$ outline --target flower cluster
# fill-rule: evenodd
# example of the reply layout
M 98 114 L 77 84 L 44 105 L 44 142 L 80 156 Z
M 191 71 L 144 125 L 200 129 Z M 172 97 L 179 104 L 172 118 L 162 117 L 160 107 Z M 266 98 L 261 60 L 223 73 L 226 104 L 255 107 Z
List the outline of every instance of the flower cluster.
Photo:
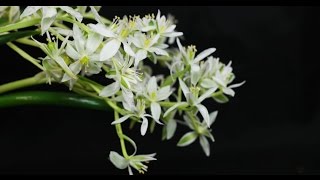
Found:
M 158 11 L 156 15 L 150 14 L 143 17 L 133 16 L 115 17 L 112 22 L 99 15 L 100 7 L 93 7 L 79 6 L 75 8 L 64 6 L 29 6 L 20 14 L 20 22 L 38 20 L 35 25 L 40 28 L 41 34 L 47 37 L 47 42 L 40 42 L 33 37 L 31 37 L 38 47 L 45 53 L 45 57 L 39 58 L 48 83 L 56 82 L 65 84 L 74 92 L 95 97 L 104 100 L 115 111 L 115 120 L 109 123 L 115 126 L 121 143 L 122 155 L 114 151 L 110 152 L 109 159 L 117 168 L 122 169 L 128 168 L 130 174 L 132 174 L 132 167 L 141 173 L 146 172 L 148 167 L 144 163 L 155 159 L 155 154 L 145 155 L 136 155 L 136 143 L 122 132 L 121 125 L 128 122 L 132 125 L 140 123 L 140 132 L 142 136 L 146 135 L 149 128 L 151 133 L 156 126 L 162 128 L 163 139 L 170 139 L 174 136 L 178 123 L 184 125 L 191 130 L 181 137 L 177 145 L 181 147 L 191 144 L 198 138 L 206 155 L 210 156 L 210 145 L 208 140 L 215 141 L 211 132 L 211 127 L 217 116 L 218 112 L 206 107 L 204 101 L 208 99 L 222 103 L 227 101 L 229 96 L 235 96 L 234 88 L 241 86 L 244 82 L 232 85 L 235 77 L 232 71 L 231 62 L 226 65 L 212 55 L 216 49 L 210 48 L 198 53 L 194 45 L 184 47 L 179 39 L 184 33 L 176 31 L 173 17 L 166 17 Z M 148 65 L 147 60 L 159 67 L 168 69 L 169 75 L 155 75 L 152 71 L 153 65 Z M 105 74 L 105 84 L 100 84 L 90 79 L 91 75 Z M 129 156 L 124 145 L 125 140 L 135 147 L 133 155 Z M 4 10 L 0 9 L 0 17 L 4 14 Z M 176 47 L 170 45 L 176 43 Z M 86 23 L 85 19 L 91 20 Z M 14 16 L 9 13 L 11 18 Z

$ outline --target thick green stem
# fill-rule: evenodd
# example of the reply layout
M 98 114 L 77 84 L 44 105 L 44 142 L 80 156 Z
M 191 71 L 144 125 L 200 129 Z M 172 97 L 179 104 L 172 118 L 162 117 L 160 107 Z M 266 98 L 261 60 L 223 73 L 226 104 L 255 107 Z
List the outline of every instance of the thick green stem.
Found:
M 45 77 L 43 73 L 40 73 L 36 75 L 36 76 L 23 79 L 12 82 L 7 83 L 2 85 L 0 85 L 0 94 L 10 91 L 11 91 L 22 88 L 32 86 L 46 83 L 46 81 Z
M 67 107 L 72 107 L 89 109 L 106 111 L 111 109 L 104 101 L 99 99 L 80 95 L 72 93 L 56 92 L 31 91 L 29 92 L 22 92 L 12 93 L 0 96 L 0 108 L 5 108 L 26 105 L 51 105 Z
M 122 151 L 123 155 L 127 160 L 129 157 L 127 153 L 124 139 L 121 125 L 120 123 L 115 125 L 118 137 L 119 137 Z M 117 111 L 114 111 L 114 119 L 117 120 L 119 119 L 119 115 Z
M 27 45 L 35 47 L 38 47 L 39 49 L 39 44 L 38 44 L 34 41 L 27 38 L 23 38 L 15 40 L 16 42 Z
M 2 27 L 0 27 L 0 33 L 6 32 L 14 30 L 17 30 L 23 28 L 29 27 L 39 23 L 40 22 L 40 18 L 36 18 L 34 19 L 21 21 L 14 24 L 10 24 Z

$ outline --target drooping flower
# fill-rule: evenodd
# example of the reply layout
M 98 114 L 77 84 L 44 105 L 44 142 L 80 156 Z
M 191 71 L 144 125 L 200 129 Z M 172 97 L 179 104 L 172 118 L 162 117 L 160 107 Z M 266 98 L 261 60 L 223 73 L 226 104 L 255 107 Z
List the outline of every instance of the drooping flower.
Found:
M 184 115 L 183 117 L 188 126 L 194 131 L 189 132 L 182 136 L 177 145 L 181 147 L 187 146 L 191 144 L 198 138 L 201 146 L 206 156 L 210 156 L 210 145 L 208 139 L 209 139 L 213 142 L 215 141 L 213 136 L 211 133 L 211 129 L 208 129 L 207 122 L 204 120 L 200 123 L 197 118 L 196 124 L 197 122 L 197 127 L 194 127 L 192 123 L 192 121 L 188 116 Z M 215 111 L 209 114 L 209 125 L 210 126 L 215 122 L 218 112 L 219 111 Z
M 123 169 L 128 168 L 129 175 L 133 175 L 133 173 L 131 167 L 137 170 L 139 173 L 144 174 L 144 172 L 147 172 L 148 166 L 144 164 L 157 159 L 153 157 L 157 154 L 155 153 L 151 154 L 135 155 L 130 156 L 128 159 L 125 158 L 116 152 L 115 151 L 111 151 L 109 155 L 109 158 L 112 163 L 119 169 Z

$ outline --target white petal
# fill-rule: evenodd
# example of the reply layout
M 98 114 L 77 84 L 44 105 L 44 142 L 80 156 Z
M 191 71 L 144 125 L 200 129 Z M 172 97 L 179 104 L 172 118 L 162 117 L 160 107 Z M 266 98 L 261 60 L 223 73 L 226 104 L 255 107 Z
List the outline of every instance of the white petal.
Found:
M 69 68 L 65 62 L 62 57 L 58 56 L 60 57 L 57 57 L 54 59 L 65 72 L 66 73 L 71 77 L 74 79 L 78 78 L 73 74 L 73 73 L 70 68 Z
M 153 46 L 156 42 L 157 43 L 160 37 L 160 36 L 158 33 L 151 41 L 149 45 L 149 47 Z
M 157 159 L 153 157 L 157 154 L 155 153 L 151 154 L 147 154 L 135 155 L 134 158 L 133 156 L 131 160 L 134 161 L 144 162 L 148 162 L 153 160 L 157 160 Z
M 200 144 L 206 155 L 206 156 L 210 156 L 210 145 L 206 137 L 204 136 L 200 136 Z
M 179 38 L 177 38 L 177 44 L 179 48 L 179 50 L 182 54 L 182 55 L 186 57 L 187 56 L 185 50 L 181 44 Z
M 172 119 L 171 118 L 166 126 L 167 135 L 166 137 L 168 140 L 172 138 L 176 130 L 177 124 L 176 120 Z
M 184 34 L 181 32 L 169 32 L 171 33 L 166 33 L 160 34 L 163 36 L 172 38 L 175 37 L 181 36 Z
M 147 32 L 153 30 L 157 29 L 156 28 L 156 26 L 145 26 L 147 27 L 142 27 L 141 30 L 143 32 Z
M 151 52 L 154 52 L 155 54 L 160 55 L 169 56 L 169 54 L 164 50 L 159 48 L 153 47 L 149 48 L 150 53 Z
M 189 95 L 187 94 L 190 94 L 190 90 L 189 89 L 184 82 L 184 81 L 179 78 L 179 83 L 185 97 L 187 98 Z
M 233 90 L 230 88 L 224 88 L 222 89 L 224 93 L 233 97 L 235 94 L 234 90 Z
M 210 48 L 208 49 L 207 49 L 203 51 L 199 54 L 197 55 L 193 61 L 195 63 L 199 62 L 200 61 L 205 58 L 211 54 L 216 51 L 216 48 Z
M 124 51 L 128 54 L 133 57 L 135 57 L 135 54 L 130 46 L 131 45 L 129 45 L 125 42 L 122 43 L 124 47 Z
M 142 116 L 143 121 L 141 125 L 140 131 L 142 136 L 144 136 L 146 133 L 148 126 L 148 122 L 147 118 L 143 117 Z
M 200 103 L 204 100 L 209 97 L 211 97 L 211 95 L 218 89 L 215 87 L 213 88 L 212 88 L 208 90 L 198 98 L 197 103 Z
M 90 34 L 89 32 L 88 38 L 86 42 L 86 50 L 88 54 L 91 54 L 95 52 L 100 45 L 103 39 L 103 37 L 101 35 L 97 33 L 91 32 Z
M 109 158 L 112 163 L 118 168 L 120 169 L 124 169 L 128 167 L 129 165 L 129 161 L 128 161 L 123 157 L 116 152 L 112 151 L 110 151 Z
M 75 46 L 78 52 L 83 52 L 85 47 L 85 41 L 84 36 L 80 28 L 75 24 L 73 24 L 73 34 Z
M 235 84 L 230 85 L 228 88 L 236 88 L 241 86 L 247 81 L 243 81 L 243 82 Z
M 120 85 L 118 81 L 114 82 L 108 85 L 102 89 L 99 95 L 99 96 L 104 97 L 109 97 L 117 93 L 120 89 Z
M 71 15 L 71 16 L 75 17 L 80 23 L 82 21 L 83 17 L 80 13 L 76 11 L 72 8 L 68 6 L 59 6 L 59 8 L 60 8 Z
M 151 105 L 151 111 L 153 119 L 159 124 L 164 124 L 159 121 L 159 120 L 161 112 L 161 107 L 158 103 L 154 102 L 152 102 Z
M 80 58 L 79 53 L 74 49 L 70 43 L 68 43 L 66 47 L 66 52 L 68 56 L 75 60 L 79 60 Z
M 103 24 L 88 24 L 88 25 L 93 31 L 102 35 L 106 37 L 114 37 L 116 36 L 113 31 L 112 31 Z
M 164 114 L 163 117 L 165 117 L 172 111 L 180 106 L 185 106 L 189 104 L 185 102 L 180 102 L 178 103 L 177 103 L 169 108 Z
M 81 72 L 82 65 L 80 61 L 77 61 L 71 64 L 69 65 L 71 66 L 69 66 L 71 70 L 75 75 L 79 74 L 80 70 Z
M 156 16 L 156 20 L 160 20 L 161 14 L 160 10 L 158 9 L 157 15 Z
M 172 24 L 174 25 L 170 25 L 165 31 L 165 33 L 171 32 L 174 31 L 175 27 L 176 29 L 176 25 Z
M 38 11 L 41 7 L 42 6 L 29 6 L 25 8 L 23 12 L 20 16 L 20 20 L 21 19 L 34 13 Z
M 157 93 L 157 100 L 160 101 L 167 99 L 172 93 L 173 91 L 170 90 L 170 86 L 168 85 L 169 86 L 162 87 Z
M 112 122 L 111 125 L 118 124 L 123 122 L 132 116 L 134 115 L 130 114 L 127 114 L 129 115 L 126 115 Z
M 177 146 L 182 147 L 187 146 L 194 142 L 198 136 L 198 134 L 197 133 L 192 131 L 193 132 L 186 133 L 179 141 L 177 145 Z
M 210 118 L 209 123 L 210 127 L 215 121 L 218 114 L 218 111 L 213 111 L 215 112 L 211 112 L 209 116 Z
M 94 15 L 95 16 L 95 20 L 99 23 L 104 24 L 101 17 L 97 11 L 94 7 L 95 6 L 90 6 L 91 11 Z
M 147 91 L 149 94 L 153 92 L 157 91 L 158 85 L 157 86 L 157 81 L 155 76 L 152 76 L 149 80 L 147 84 Z
M 216 83 L 214 83 L 216 82 L 210 79 L 206 78 L 207 79 L 203 79 L 200 85 L 205 88 L 209 88 L 218 87 Z
M 201 77 L 200 66 L 196 64 L 192 64 L 191 67 L 191 83 L 194 85 L 196 85 Z
M 55 8 L 49 7 L 44 7 L 42 8 L 43 16 L 41 22 L 41 33 L 42 35 L 49 29 L 51 25 L 55 20 L 57 12 Z
M 132 169 L 131 168 L 129 164 L 128 169 L 128 171 L 129 175 L 133 175 Z
M 108 42 L 108 43 L 104 45 L 103 49 L 101 50 L 100 57 L 100 61 L 103 61 L 109 59 L 115 55 L 118 51 L 120 47 L 121 43 L 119 40 L 115 39 L 112 40 Z
M 136 53 L 135 60 L 135 65 L 134 65 L 136 68 L 139 62 L 147 57 L 147 51 L 143 49 L 141 49 Z
M 196 106 L 198 109 L 203 118 L 209 128 L 210 126 L 210 117 L 208 111 L 206 107 L 200 104 L 196 105 Z

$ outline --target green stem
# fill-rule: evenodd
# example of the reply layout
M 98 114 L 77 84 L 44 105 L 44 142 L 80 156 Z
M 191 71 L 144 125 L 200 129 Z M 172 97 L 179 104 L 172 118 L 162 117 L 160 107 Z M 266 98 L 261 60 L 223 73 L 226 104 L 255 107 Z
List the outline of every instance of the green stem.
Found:
M 122 151 L 123 156 L 127 159 L 129 158 L 129 157 L 126 150 L 125 142 L 123 136 L 124 136 L 122 130 L 121 124 L 120 123 L 115 125 L 118 137 L 119 137 Z M 119 115 L 117 111 L 114 111 L 114 119 L 117 120 L 119 119 Z
M 27 53 L 12 43 L 10 42 L 8 42 L 7 45 L 12 49 L 15 51 L 21 56 L 36 66 L 43 71 L 44 71 L 44 69 L 38 62 L 38 60 L 32 57 Z
M 194 117 L 194 114 L 190 111 L 186 111 L 186 112 L 190 118 L 193 126 L 194 126 L 194 130 L 195 129 L 197 133 L 200 133 L 198 126 L 197 121 Z
M 88 14 L 84 14 L 83 17 L 89 19 L 95 19 L 94 15 L 91 13 L 86 13 Z M 103 17 L 101 17 L 101 19 L 104 24 L 108 24 L 108 25 L 112 23 L 110 20 Z
M 77 25 L 88 33 L 90 32 L 90 29 L 85 25 L 73 19 L 68 18 L 68 17 L 61 16 L 56 18 L 58 19 L 56 20 L 60 20 L 68 22 L 74 24 L 74 23 L 77 24 Z
M 10 82 L 6 84 L 0 85 L 0 94 L 10 91 L 18 89 L 25 87 L 27 87 L 35 85 L 42 84 L 46 83 L 46 80 L 43 73 L 39 73 L 33 77 L 31 77 L 15 81 L 14 82 Z
M 12 93 L 0 96 L 0 108 L 5 108 L 18 106 L 25 105 L 51 105 L 67 107 L 72 107 L 89 109 L 100 110 L 104 111 L 107 110 L 111 110 L 111 108 L 102 100 L 95 98 L 80 95 L 71 93 L 57 92 L 29 91 L 31 92 L 22 92 Z
M 17 30 L 23 28 L 29 27 L 39 23 L 40 22 L 40 18 L 36 18 L 34 19 L 21 21 L 14 24 L 10 24 L 2 27 L 0 27 L 0 33 L 6 32 L 14 30 Z
M 54 25 L 61 28 L 66 29 L 71 29 L 69 27 L 63 24 L 61 24 L 55 21 L 53 24 Z
M 27 38 L 23 38 L 15 40 L 16 42 L 27 45 L 37 47 L 39 47 L 39 44 L 38 44 L 32 40 L 31 40 Z
M 50 32 L 54 35 L 61 41 L 62 41 L 62 42 L 66 39 L 62 36 L 56 31 L 52 28 L 49 28 L 49 32 Z

